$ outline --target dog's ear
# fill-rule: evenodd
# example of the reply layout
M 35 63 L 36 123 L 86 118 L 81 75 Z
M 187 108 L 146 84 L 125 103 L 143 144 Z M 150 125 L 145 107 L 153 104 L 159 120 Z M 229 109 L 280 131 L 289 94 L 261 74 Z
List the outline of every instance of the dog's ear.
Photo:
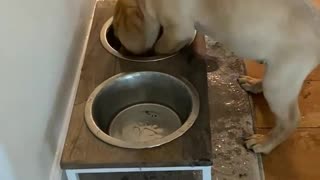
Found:
M 113 24 L 114 31 L 116 36 L 120 41 L 123 46 L 128 50 L 135 54 L 141 54 L 151 49 L 157 39 L 159 31 L 159 26 L 156 21 L 152 21 L 148 15 L 145 10 L 146 7 L 145 0 L 118 0 L 115 9 Z
M 146 10 L 146 5 L 145 0 L 136 0 L 137 4 L 139 8 L 138 8 L 140 13 L 144 16 L 147 14 L 145 14 Z
M 160 23 L 155 16 L 156 12 L 151 8 L 147 8 L 147 3 L 145 3 L 149 0 L 136 0 L 139 7 L 139 10 L 143 17 L 145 33 L 146 45 L 148 47 L 153 47 L 159 38 L 161 34 L 161 25 Z M 149 5 L 151 2 L 153 1 L 149 1 Z
M 119 31 L 116 29 L 120 27 L 127 31 L 131 29 L 134 30 L 141 31 L 141 28 L 145 25 L 143 24 L 144 20 L 144 16 L 138 5 L 137 0 L 118 0 L 118 2 L 116 3 L 114 15 L 113 24 L 115 31 Z

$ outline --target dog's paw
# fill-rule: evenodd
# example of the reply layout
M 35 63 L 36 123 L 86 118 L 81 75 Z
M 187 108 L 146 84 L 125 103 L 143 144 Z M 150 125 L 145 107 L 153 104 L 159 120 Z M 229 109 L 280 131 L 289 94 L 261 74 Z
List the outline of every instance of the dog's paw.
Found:
M 267 137 L 264 135 L 259 134 L 255 134 L 245 139 L 245 145 L 247 149 L 251 150 L 255 153 L 257 153 L 268 154 L 270 151 L 266 145 L 265 147 L 265 142 Z
M 262 91 L 262 80 L 260 79 L 253 78 L 249 76 L 247 76 L 241 75 L 238 79 L 238 81 L 241 87 L 245 90 L 249 92 L 257 94 L 257 93 L 261 93 Z

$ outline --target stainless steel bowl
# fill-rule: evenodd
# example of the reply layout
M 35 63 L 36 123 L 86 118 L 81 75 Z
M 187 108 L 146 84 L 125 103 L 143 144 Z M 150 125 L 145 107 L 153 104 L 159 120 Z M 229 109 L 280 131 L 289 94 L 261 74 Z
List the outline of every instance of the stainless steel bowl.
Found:
M 169 142 L 183 135 L 194 123 L 199 113 L 199 97 L 197 91 L 190 82 L 183 78 L 179 77 L 175 77 L 164 73 L 147 71 L 142 72 L 124 73 L 113 76 L 105 81 L 95 89 L 88 99 L 85 110 L 85 119 L 88 126 L 92 133 L 100 139 L 105 142 L 119 147 L 137 149 L 149 148 L 159 146 Z
M 119 50 L 121 46 L 121 45 L 120 41 L 116 38 L 114 37 L 112 25 L 113 17 L 110 17 L 105 23 L 102 28 L 100 32 L 100 40 L 104 48 L 112 54 L 118 58 L 129 61 L 140 62 L 151 62 L 165 60 L 173 58 L 175 58 L 181 51 L 175 53 L 170 55 L 162 56 L 138 57 L 140 56 L 128 56 L 120 53 Z M 196 30 L 193 38 L 190 42 L 189 45 L 191 45 L 195 37 L 196 37 Z

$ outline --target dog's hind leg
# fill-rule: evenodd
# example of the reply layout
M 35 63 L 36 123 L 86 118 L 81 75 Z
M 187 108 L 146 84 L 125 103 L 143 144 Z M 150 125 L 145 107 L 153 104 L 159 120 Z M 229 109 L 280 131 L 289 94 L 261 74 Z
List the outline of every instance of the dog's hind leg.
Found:
M 266 154 L 272 151 L 276 147 L 288 138 L 291 133 L 296 129 L 300 116 L 298 104 L 298 97 L 300 90 L 305 78 L 316 65 L 315 61 L 306 61 L 302 59 L 309 56 L 305 56 L 299 59 L 296 59 L 300 56 L 290 56 L 294 59 L 282 59 L 285 61 L 279 62 L 272 62 L 266 65 L 266 71 L 263 82 L 263 92 L 266 99 L 271 110 L 274 114 L 276 118 L 276 126 L 265 136 L 256 134 L 246 139 L 245 144 L 248 149 L 252 149 L 254 152 Z

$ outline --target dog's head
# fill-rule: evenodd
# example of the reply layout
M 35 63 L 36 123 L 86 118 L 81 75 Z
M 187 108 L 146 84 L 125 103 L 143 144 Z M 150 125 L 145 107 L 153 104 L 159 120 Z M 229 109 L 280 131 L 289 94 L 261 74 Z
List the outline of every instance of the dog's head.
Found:
M 149 16 L 145 9 L 145 0 L 118 0 L 115 9 L 113 24 L 113 27 L 115 35 L 120 41 L 124 48 L 134 54 L 142 54 L 148 51 L 152 48 L 156 41 L 159 33 L 160 27 L 159 23 L 155 20 Z

